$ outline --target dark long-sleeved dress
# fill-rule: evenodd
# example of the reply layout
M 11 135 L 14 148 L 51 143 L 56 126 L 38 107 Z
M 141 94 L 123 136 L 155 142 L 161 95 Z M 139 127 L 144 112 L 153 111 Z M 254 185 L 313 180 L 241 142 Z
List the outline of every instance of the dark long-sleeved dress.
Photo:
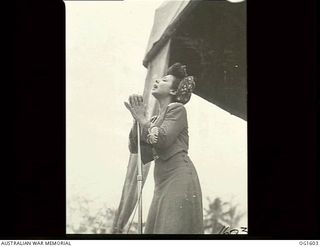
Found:
M 155 188 L 144 231 L 145 234 L 203 234 L 203 218 L 202 195 L 201 189 L 197 173 L 193 163 L 188 155 L 188 127 L 186 110 L 183 104 L 179 103 L 172 103 L 158 116 L 153 117 L 147 125 L 141 127 L 141 144 L 142 160 L 144 164 L 155 159 L 154 176 Z M 135 126 L 131 130 L 129 137 L 129 148 L 132 153 L 137 153 L 137 142 Z M 156 136 L 156 141 L 151 139 Z

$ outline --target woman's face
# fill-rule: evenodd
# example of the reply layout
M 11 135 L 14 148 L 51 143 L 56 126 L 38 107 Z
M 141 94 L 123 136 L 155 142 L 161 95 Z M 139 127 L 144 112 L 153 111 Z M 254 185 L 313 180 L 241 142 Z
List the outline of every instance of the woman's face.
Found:
M 151 90 L 153 96 L 157 98 L 164 98 L 175 94 L 174 90 L 171 89 L 173 83 L 175 79 L 176 78 L 172 75 L 167 75 L 159 79 L 155 80 L 155 81 Z

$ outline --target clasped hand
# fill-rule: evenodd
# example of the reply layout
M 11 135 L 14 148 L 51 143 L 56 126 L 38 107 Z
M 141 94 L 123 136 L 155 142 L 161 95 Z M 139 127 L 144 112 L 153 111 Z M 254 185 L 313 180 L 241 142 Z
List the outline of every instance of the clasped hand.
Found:
M 129 96 L 129 104 L 128 102 L 124 102 L 124 103 L 126 107 L 130 112 L 134 119 L 140 123 L 140 124 L 144 124 L 147 120 L 146 119 L 146 106 L 143 101 L 143 97 L 140 95 L 134 94 Z

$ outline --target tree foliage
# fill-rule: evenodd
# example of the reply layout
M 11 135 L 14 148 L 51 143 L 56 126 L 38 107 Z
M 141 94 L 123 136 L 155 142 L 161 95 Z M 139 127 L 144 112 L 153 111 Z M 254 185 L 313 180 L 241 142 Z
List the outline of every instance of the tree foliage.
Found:
M 112 225 L 116 210 L 117 209 L 110 208 L 105 204 L 95 210 L 92 209 L 92 205 L 94 201 L 81 196 L 77 196 L 68 201 L 68 209 L 67 232 L 69 234 L 110 234 L 112 231 Z M 238 212 L 237 205 L 235 205 L 231 202 L 224 202 L 218 197 L 213 200 L 207 199 L 209 201 L 208 208 L 204 208 L 204 226 L 205 234 L 219 234 L 223 227 L 230 227 L 230 229 L 238 227 L 241 218 L 246 214 L 242 212 Z M 122 234 L 138 234 L 138 223 L 134 220 L 132 223 L 128 222 Z

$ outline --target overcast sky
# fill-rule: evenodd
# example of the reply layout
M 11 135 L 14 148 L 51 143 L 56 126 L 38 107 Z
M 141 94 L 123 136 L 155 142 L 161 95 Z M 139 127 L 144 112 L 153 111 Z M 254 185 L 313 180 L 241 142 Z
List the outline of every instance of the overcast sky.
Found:
M 111 207 L 116 208 L 119 203 L 129 157 L 128 142 L 128 135 L 132 122 L 132 118 L 123 103 L 131 93 L 142 93 L 147 70 L 143 67 L 142 63 L 153 21 L 154 11 L 162 2 L 153 0 L 144 1 L 130 0 L 120 1 L 66 1 L 66 38 L 67 84 L 66 88 L 67 96 L 67 196 L 82 195 L 95 200 L 94 206 L 99 207 L 102 203 L 106 203 Z M 241 209 L 246 211 L 247 203 L 247 123 L 239 118 L 234 116 L 201 98 L 194 95 L 186 106 L 188 114 L 190 142 L 189 154 L 197 170 L 202 188 L 204 205 L 208 204 L 206 197 L 214 198 L 219 196 L 227 200 L 233 198 L 234 203 L 239 203 Z M 147 214 L 153 193 L 153 164 L 144 189 L 144 221 Z M 246 217 L 241 224 L 246 226 Z

